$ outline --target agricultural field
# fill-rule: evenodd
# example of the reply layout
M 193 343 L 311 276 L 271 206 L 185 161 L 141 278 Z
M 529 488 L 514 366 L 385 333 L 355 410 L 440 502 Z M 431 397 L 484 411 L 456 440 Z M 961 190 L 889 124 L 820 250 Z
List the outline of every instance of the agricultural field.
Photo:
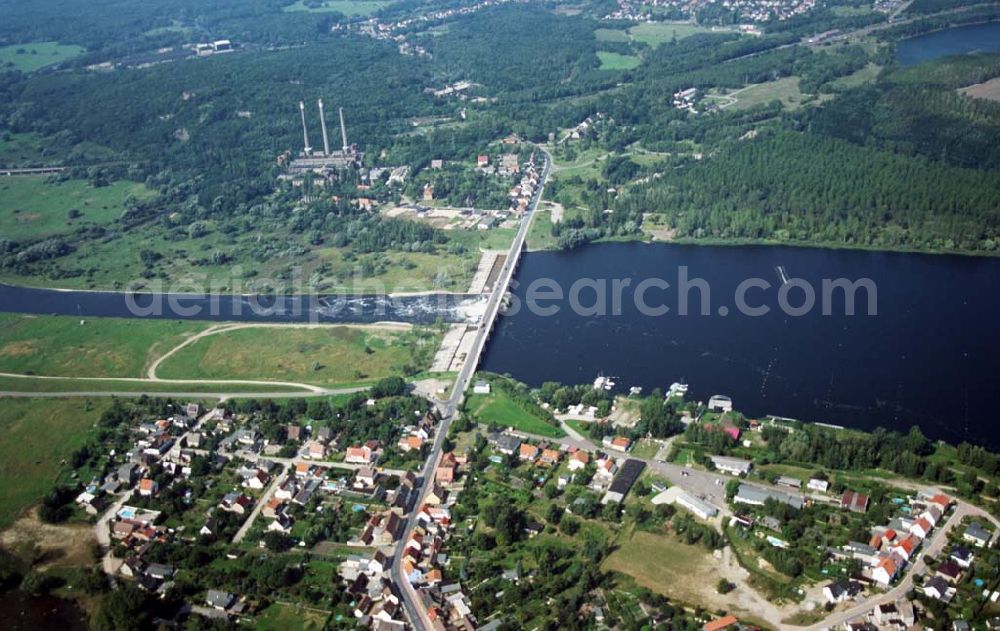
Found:
M 63 377 L 144 377 L 146 367 L 159 356 L 180 343 L 188 336 L 206 328 L 206 323 L 164 320 L 101 318 L 83 320 L 68 316 L 40 316 L 4 313 L 0 315 L 0 372 Z
M 90 183 L 80 180 L 52 183 L 47 176 L 19 176 L 3 178 L 0 182 L 0 235 L 12 240 L 42 238 L 72 231 L 87 223 L 106 224 L 116 220 L 123 212 L 128 198 L 148 198 L 155 194 L 142 184 L 120 181 L 104 187 L 94 187 Z
M 394 0 L 298 0 L 292 4 L 286 6 L 282 9 L 287 12 L 306 12 L 313 13 L 338 12 L 348 17 L 370 15 L 392 4 Z
M 157 376 L 161 378 L 186 379 L 240 379 L 290 381 L 329 386 L 346 386 L 372 382 L 391 375 L 413 375 L 427 368 L 440 342 L 440 335 L 428 329 L 411 329 L 407 327 L 347 326 L 323 326 L 319 327 L 248 327 L 225 331 L 204 337 L 181 349 L 166 359 L 158 368 Z
M 495 424 L 504 427 L 511 427 L 516 430 L 548 437 L 557 438 L 565 436 L 564 431 L 527 412 L 508 395 L 495 387 L 493 392 L 489 395 L 473 394 L 466 399 L 467 410 L 482 423 Z
M 47 66 L 71 59 L 83 53 L 85 48 L 74 45 L 65 45 L 54 42 L 36 42 L 38 43 L 18 44 L 0 47 L 0 69 L 9 67 L 24 72 L 31 72 Z
M 638 56 L 622 54 L 604 51 L 597 51 L 597 55 L 601 63 L 598 69 L 605 70 L 628 70 L 640 66 L 641 60 Z
M 0 407 L 0 431 L 4 438 L 0 443 L 0 530 L 9 526 L 26 507 L 38 501 L 50 490 L 62 467 L 62 461 L 86 441 L 87 436 L 103 411 L 105 404 L 84 399 L 67 398 L 63 399 L 6 399 Z

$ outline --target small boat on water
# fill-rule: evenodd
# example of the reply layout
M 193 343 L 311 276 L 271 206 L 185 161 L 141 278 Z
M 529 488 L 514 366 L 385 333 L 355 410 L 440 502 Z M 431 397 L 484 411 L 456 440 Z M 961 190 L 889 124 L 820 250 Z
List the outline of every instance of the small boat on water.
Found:
M 783 286 L 789 282 L 789 277 L 784 267 L 779 265 L 775 267 L 775 269 Z
M 613 377 L 606 377 L 600 374 L 595 380 L 593 384 L 594 389 L 599 390 L 611 391 L 615 387 L 616 383 Z
M 675 396 L 682 397 L 687 393 L 689 388 L 688 384 L 684 384 L 677 382 L 673 382 L 669 388 L 666 397 L 670 398 Z

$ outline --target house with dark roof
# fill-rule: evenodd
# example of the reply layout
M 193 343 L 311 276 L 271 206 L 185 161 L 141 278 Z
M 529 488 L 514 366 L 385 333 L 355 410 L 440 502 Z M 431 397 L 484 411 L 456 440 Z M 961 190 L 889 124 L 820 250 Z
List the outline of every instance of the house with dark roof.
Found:
M 600 502 L 605 505 L 610 502 L 620 503 L 640 476 L 645 467 L 645 462 L 634 459 L 627 459 L 620 468 L 618 473 L 613 480 L 607 492 Z
M 979 522 L 971 522 L 966 528 L 963 534 L 963 539 L 979 547 L 983 547 L 988 545 L 992 537 L 991 533 L 984 528 Z
M 207 593 L 206 598 L 206 604 L 211 607 L 218 610 L 225 610 L 232 606 L 235 597 L 233 594 L 219 590 L 210 589 Z
M 858 595 L 864 590 L 861 584 L 854 581 L 844 579 L 831 583 L 823 588 L 823 593 L 828 603 L 839 603 L 852 599 Z

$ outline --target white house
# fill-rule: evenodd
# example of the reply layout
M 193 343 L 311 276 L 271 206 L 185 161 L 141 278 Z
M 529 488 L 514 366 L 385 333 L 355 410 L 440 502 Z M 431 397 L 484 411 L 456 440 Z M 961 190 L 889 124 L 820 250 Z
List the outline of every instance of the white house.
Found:
M 823 493 L 827 492 L 830 483 L 826 480 L 822 480 L 813 478 L 808 481 L 807 486 L 808 489 Z
M 478 380 L 474 385 L 473 392 L 476 394 L 490 394 L 491 390 L 491 385 L 487 382 L 483 380 Z

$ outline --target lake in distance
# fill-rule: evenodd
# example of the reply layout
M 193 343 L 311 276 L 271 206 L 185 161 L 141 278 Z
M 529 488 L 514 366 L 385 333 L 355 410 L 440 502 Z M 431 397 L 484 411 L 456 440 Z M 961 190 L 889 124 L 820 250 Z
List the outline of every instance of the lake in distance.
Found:
M 714 393 L 732 396 L 736 408 L 753 417 L 768 414 L 866 429 L 879 426 L 902 431 L 918 424 L 928 436 L 953 442 L 969 441 L 1000 449 L 1000 430 L 994 427 L 990 399 L 996 387 L 1000 340 L 1000 260 L 990 258 L 764 246 L 700 246 L 630 243 L 588 245 L 575 251 L 526 253 L 512 294 L 516 305 L 533 281 L 546 276 L 567 290 L 580 277 L 599 279 L 632 279 L 632 288 L 643 278 L 661 277 L 671 284 L 671 290 L 650 289 L 645 295 L 647 305 L 672 307 L 665 316 L 651 316 L 640 313 L 628 288 L 623 293 L 621 315 L 576 315 L 565 300 L 538 303 L 561 308 L 555 316 L 536 315 L 523 308 L 498 323 L 480 368 L 509 374 L 535 387 L 549 380 L 570 384 L 590 383 L 601 373 L 617 378 L 619 392 L 640 385 L 646 393 L 678 381 L 690 384 L 690 399 L 705 401 Z M 865 291 L 857 292 L 856 316 L 844 315 L 843 292 L 833 294 L 832 315 L 823 315 L 819 307 L 823 278 L 872 279 L 876 287 L 877 315 L 862 315 L 868 307 Z M 804 316 L 788 316 L 780 310 L 777 296 L 782 274 L 802 279 L 816 288 L 817 307 Z M 679 316 L 676 283 L 680 266 L 687 266 L 689 278 L 702 278 L 709 284 L 710 315 L 699 315 L 701 293 L 689 291 L 692 315 Z M 757 277 L 773 285 L 770 290 L 749 290 L 746 303 L 772 307 L 771 312 L 758 318 L 739 314 L 735 306 L 736 288 L 743 279 Z M 590 307 L 595 301 L 594 290 L 581 291 L 579 303 Z M 791 288 L 789 303 L 800 306 L 805 292 Z M 718 315 L 719 307 L 727 307 L 728 315 Z
M 1000 52 L 1000 22 L 983 24 L 971 25 L 952 28 L 901 40 L 896 44 L 896 59 L 903 67 L 946 56 L 982 52 Z

